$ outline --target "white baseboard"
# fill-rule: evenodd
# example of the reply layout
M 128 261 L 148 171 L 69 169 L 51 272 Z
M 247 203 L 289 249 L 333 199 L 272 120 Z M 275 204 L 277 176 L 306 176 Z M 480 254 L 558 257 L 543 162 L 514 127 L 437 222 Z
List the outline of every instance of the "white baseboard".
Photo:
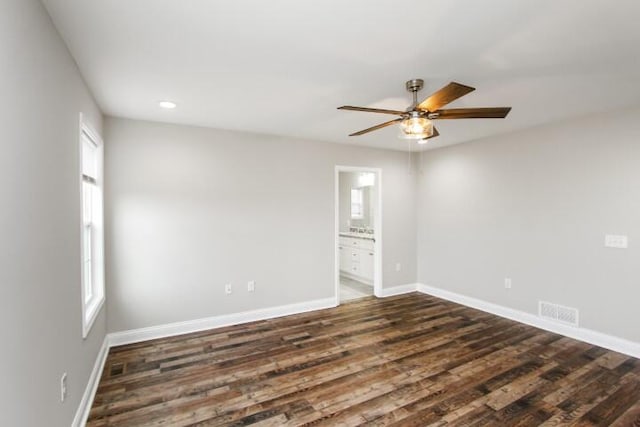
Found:
M 71 425 L 73 427 L 81 427 L 85 426 L 96 392 L 104 367 L 108 353 L 109 347 L 109 339 L 107 334 L 104 339 L 95 361 L 90 377 Z
M 416 288 L 420 292 L 457 303 L 542 329 L 585 342 L 615 351 L 635 357 L 640 359 L 640 343 L 635 342 L 588 329 L 561 324 L 546 320 L 536 315 L 460 294 L 423 284 L 417 284 Z
M 335 297 L 262 309 L 223 315 L 199 319 L 131 330 L 113 333 L 109 334 L 109 343 L 110 347 L 121 345 L 195 332 L 226 326 L 234 325 L 256 321 L 334 307 L 336 306 Z
M 401 285 L 393 287 L 387 288 L 383 288 L 380 293 L 376 296 L 384 298 L 384 297 L 388 297 L 412 292 L 416 292 L 418 284 L 416 283 L 410 283 L 412 284 Z

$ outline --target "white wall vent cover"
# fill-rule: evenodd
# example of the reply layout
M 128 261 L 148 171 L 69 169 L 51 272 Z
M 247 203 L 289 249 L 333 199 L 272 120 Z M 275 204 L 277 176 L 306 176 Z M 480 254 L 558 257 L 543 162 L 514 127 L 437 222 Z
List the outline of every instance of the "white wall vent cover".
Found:
M 564 306 L 548 302 L 539 301 L 539 316 L 551 320 L 567 324 L 574 326 L 578 326 L 579 314 L 578 309 Z

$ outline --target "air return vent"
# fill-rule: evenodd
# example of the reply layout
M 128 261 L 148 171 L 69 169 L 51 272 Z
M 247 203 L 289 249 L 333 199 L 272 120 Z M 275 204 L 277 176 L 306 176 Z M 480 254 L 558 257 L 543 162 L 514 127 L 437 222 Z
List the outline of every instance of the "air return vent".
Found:
M 551 320 L 574 326 L 578 326 L 579 313 L 578 309 L 564 306 L 548 302 L 539 301 L 539 316 Z

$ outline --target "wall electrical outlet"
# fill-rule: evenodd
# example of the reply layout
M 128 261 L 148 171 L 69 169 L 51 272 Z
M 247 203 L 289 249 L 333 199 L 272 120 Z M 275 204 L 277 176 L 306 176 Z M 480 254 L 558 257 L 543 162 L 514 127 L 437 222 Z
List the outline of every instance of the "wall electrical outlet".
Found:
M 255 290 L 255 281 L 249 281 L 248 284 L 247 288 L 248 292 L 254 292 Z
M 64 402 L 66 398 L 67 392 L 67 374 L 66 372 L 61 376 L 60 383 L 60 396 L 61 402 Z
M 401 263 L 397 262 L 399 263 L 396 263 L 395 269 L 397 272 L 401 271 Z
M 625 235 L 605 235 L 605 247 L 618 248 L 628 248 L 628 237 Z
M 511 289 L 512 287 L 512 279 L 508 277 L 507 276 L 504 280 L 504 287 L 507 289 Z
M 232 285 L 231 283 L 227 283 L 226 285 L 225 283 L 225 292 L 227 295 L 232 294 Z

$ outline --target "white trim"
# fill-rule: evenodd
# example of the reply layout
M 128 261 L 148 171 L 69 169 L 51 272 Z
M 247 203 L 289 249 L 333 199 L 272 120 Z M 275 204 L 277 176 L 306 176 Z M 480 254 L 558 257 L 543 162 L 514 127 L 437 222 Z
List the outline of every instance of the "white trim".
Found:
M 82 291 L 83 311 L 83 339 L 86 339 L 99 313 L 103 306 L 105 301 L 105 296 L 103 292 L 101 298 L 97 300 L 93 300 L 91 303 L 87 304 L 84 303 L 84 291 Z M 88 319 L 85 317 L 88 316 Z M 84 289 L 84 283 L 83 286 Z
M 101 203 L 102 209 L 100 221 L 101 232 L 98 257 L 102 262 L 98 271 L 99 279 L 101 283 L 100 292 L 97 296 L 87 303 L 85 296 L 85 267 L 84 262 L 81 262 L 81 305 L 82 327 L 82 338 L 86 339 L 98 315 L 104 304 L 106 298 L 105 294 L 104 261 L 104 206 L 103 181 L 103 172 L 104 166 L 102 162 L 98 167 L 98 173 L 97 182 L 98 186 L 101 191 Z M 78 163 L 80 204 L 80 218 L 83 218 L 84 199 L 83 190 L 83 155 L 82 151 L 83 139 L 83 135 L 86 135 L 97 148 L 101 161 L 104 157 L 104 144 L 102 138 L 88 122 L 84 120 L 84 113 L 79 113 Z M 81 219 L 80 224 L 80 248 L 84 248 L 84 239 L 85 227 Z
M 374 237 L 375 241 L 374 262 L 374 295 L 378 296 L 382 295 L 383 285 L 383 278 L 382 274 L 383 270 L 382 256 L 383 252 L 382 225 L 382 218 L 383 214 L 382 201 L 383 194 L 382 189 L 382 184 L 383 180 L 382 173 L 382 169 L 373 169 L 376 173 L 376 185 L 377 191 L 376 210 L 374 220 Z
M 339 208 L 339 174 L 340 170 L 337 165 L 334 170 L 334 289 L 334 303 L 337 307 L 340 303 L 340 255 L 338 247 L 339 247 L 339 232 L 340 228 L 339 219 L 340 215 Z
M 85 121 L 83 113 L 79 113 L 80 127 L 80 135 L 83 132 L 95 143 L 100 146 L 103 146 L 103 141 L 100 135 L 92 126 L 89 122 Z
M 549 331 L 635 357 L 640 359 L 640 343 L 635 342 L 588 329 L 552 322 L 533 314 L 510 308 L 424 284 L 417 284 L 417 290 L 423 293 L 458 303 L 470 307 Z
M 71 425 L 73 427 L 81 427 L 86 425 L 89 414 L 105 364 L 110 346 L 108 334 L 104 339 L 95 361 L 90 377 Z
M 418 283 L 412 283 L 410 284 L 406 284 L 388 288 L 383 288 L 380 293 L 379 297 L 387 297 L 404 294 L 414 292 L 417 290 Z
M 376 177 L 375 187 L 376 189 L 376 203 L 374 221 L 374 238 L 375 242 L 374 261 L 374 277 L 373 281 L 374 295 L 378 297 L 383 297 L 382 268 L 382 253 L 383 249 L 382 234 L 382 169 L 373 167 L 363 167 L 336 165 L 334 173 L 334 267 L 335 307 L 340 304 L 339 296 L 340 274 L 339 235 L 340 230 L 339 217 L 339 172 L 368 172 L 375 173 Z
M 110 347 L 143 341 L 202 331 L 221 327 L 241 324 L 261 320 L 335 307 L 335 299 L 331 297 L 312 301 L 243 312 L 222 315 L 199 319 L 118 332 L 109 334 L 109 343 Z

